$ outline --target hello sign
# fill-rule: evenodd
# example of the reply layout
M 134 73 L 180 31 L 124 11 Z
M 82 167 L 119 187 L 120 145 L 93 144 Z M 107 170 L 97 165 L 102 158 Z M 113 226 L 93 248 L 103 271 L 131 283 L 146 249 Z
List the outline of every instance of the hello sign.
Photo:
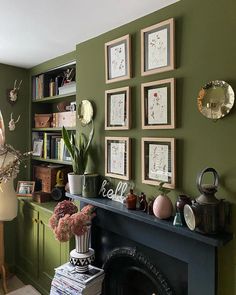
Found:
M 128 184 L 127 182 L 122 182 L 120 181 L 117 185 L 115 190 L 111 188 L 107 188 L 107 187 L 109 184 L 110 183 L 106 180 L 103 180 L 101 187 L 98 194 L 105 198 L 106 197 L 115 201 L 123 203 L 126 197 L 127 190 L 129 185 Z

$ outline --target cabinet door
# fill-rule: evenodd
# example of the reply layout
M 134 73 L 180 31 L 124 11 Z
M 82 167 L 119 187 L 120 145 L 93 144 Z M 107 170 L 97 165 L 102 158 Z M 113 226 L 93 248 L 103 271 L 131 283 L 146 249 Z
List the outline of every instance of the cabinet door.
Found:
M 51 213 L 40 211 L 39 214 L 39 276 L 40 284 L 43 285 L 46 290 L 50 290 L 51 281 L 54 275 L 54 268 L 59 266 L 65 262 L 65 256 L 68 257 L 69 247 L 68 248 L 69 243 L 61 243 L 56 240 L 52 231 L 48 224 L 49 219 L 51 215 Z
M 38 251 L 37 247 L 38 235 L 38 213 L 31 205 L 21 200 L 19 202 L 19 208 L 17 222 L 17 238 L 18 242 L 17 249 L 17 265 L 25 272 L 29 274 L 34 277 L 37 277 L 38 273 L 37 262 Z

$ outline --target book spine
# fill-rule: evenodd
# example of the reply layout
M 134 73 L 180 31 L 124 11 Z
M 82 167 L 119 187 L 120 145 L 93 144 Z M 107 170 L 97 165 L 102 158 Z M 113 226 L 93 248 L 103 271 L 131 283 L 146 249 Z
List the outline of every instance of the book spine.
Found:
M 43 158 L 46 159 L 47 159 L 47 142 L 48 138 L 46 137 L 48 137 L 46 132 L 45 131 L 44 136 L 43 151 Z

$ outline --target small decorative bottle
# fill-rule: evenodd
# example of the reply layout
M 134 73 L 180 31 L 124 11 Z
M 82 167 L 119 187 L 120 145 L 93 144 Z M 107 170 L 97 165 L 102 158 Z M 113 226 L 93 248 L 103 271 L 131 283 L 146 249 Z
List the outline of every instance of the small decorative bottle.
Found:
M 141 196 L 139 198 L 139 202 L 140 206 L 139 204 L 139 209 L 144 212 L 147 212 L 148 202 L 147 204 L 146 195 L 142 192 L 141 191 Z
M 130 191 L 126 198 L 126 205 L 127 209 L 134 210 L 136 210 L 137 194 L 136 196 L 133 192 L 133 189 L 130 189 Z
M 153 208 L 153 206 L 154 200 L 152 200 L 148 202 L 147 209 L 147 213 L 150 215 L 154 215 Z

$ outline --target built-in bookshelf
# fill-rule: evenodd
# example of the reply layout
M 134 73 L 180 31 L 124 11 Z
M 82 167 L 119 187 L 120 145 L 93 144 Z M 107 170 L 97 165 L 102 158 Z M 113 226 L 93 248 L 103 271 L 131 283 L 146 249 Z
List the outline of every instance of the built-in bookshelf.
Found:
M 31 81 L 32 89 L 32 119 L 31 123 L 32 139 L 32 148 L 33 152 L 32 161 L 32 166 L 43 164 L 41 165 L 54 164 L 71 165 L 71 160 L 62 138 L 62 127 L 64 127 L 71 132 L 75 132 L 76 128 L 76 81 L 75 77 L 76 73 L 76 62 L 71 62 L 46 71 L 33 76 Z

